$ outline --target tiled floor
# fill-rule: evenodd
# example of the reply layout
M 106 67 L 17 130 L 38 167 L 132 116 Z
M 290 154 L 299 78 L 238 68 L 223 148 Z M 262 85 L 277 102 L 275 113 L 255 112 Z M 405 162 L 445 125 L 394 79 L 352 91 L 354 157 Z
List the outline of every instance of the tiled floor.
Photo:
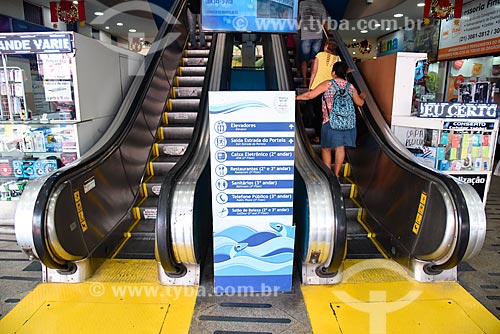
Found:
M 29 292 L 41 281 L 41 267 L 39 261 L 30 261 L 27 257 L 20 249 L 16 242 L 15 235 L 3 234 L 0 237 L 0 319 L 4 316 Z
M 486 307 L 500 320 L 500 177 L 496 176 L 492 176 L 492 180 L 490 186 L 490 190 L 488 194 L 486 209 L 487 221 L 487 227 L 486 238 L 482 249 L 478 256 L 460 264 L 458 273 L 459 283 Z
M 492 180 L 486 208 L 487 220 L 487 229 L 486 238 L 483 248 L 478 256 L 459 265 L 459 282 L 463 286 L 498 318 L 500 319 L 500 202 L 500 177 L 492 176 Z M 16 244 L 15 235 L 0 234 L 0 319 L 8 312 L 30 291 L 41 281 L 40 263 L 34 261 L 29 261 Z

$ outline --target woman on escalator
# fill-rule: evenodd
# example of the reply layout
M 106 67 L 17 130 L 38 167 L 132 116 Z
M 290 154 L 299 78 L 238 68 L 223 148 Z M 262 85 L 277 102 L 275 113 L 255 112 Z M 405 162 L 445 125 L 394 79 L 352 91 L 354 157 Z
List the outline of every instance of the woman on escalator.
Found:
M 352 147 L 356 147 L 356 129 L 355 122 L 356 118 L 354 105 L 362 106 L 366 95 L 364 92 L 359 95 L 355 88 L 345 79 L 349 66 L 344 62 L 336 62 L 333 66 L 332 75 L 334 79 L 325 81 L 320 84 L 314 89 L 297 96 L 296 100 L 309 100 L 323 94 L 322 110 L 323 114 L 323 124 L 321 130 L 321 153 L 323 162 L 330 168 L 332 160 L 332 148 L 335 153 L 334 173 L 338 178 L 345 158 L 345 146 Z
M 324 45 L 323 51 L 317 54 L 311 65 L 311 72 L 310 77 L 309 90 L 313 90 L 324 81 L 333 79 L 332 72 L 333 63 L 340 61 L 340 57 L 336 54 L 338 44 L 335 39 L 329 36 Z M 311 100 L 310 104 L 307 105 L 313 108 L 312 109 L 315 134 L 315 138 L 312 139 L 313 143 L 320 143 L 320 136 L 322 124 L 322 93 L 320 95 Z

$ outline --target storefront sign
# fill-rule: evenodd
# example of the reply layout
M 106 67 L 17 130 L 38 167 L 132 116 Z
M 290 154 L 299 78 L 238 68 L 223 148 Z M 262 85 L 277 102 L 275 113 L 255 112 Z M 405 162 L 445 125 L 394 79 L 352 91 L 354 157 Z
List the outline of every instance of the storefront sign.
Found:
M 487 182 L 487 175 L 485 174 L 450 174 L 457 178 L 461 181 L 465 183 L 470 184 L 476 191 L 481 199 L 482 200 L 484 201 Z
M 444 122 L 443 125 L 443 129 L 451 130 L 454 129 L 474 129 L 489 130 L 493 130 L 496 123 L 492 122 L 477 122 L 473 121 L 469 122 L 459 121 L 452 121 L 450 122 Z
M 405 52 L 428 53 L 428 59 L 432 61 L 437 59 L 437 52 L 439 24 L 436 20 L 429 24 L 416 27 L 414 24 L 410 24 L 404 29 L 399 30 L 381 37 L 377 38 L 377 56 L 383 56 L 399 52 Z
M 404 51 L 405 49 L 404 40 L 404 36 L 405 32 L 403 30 L 399 30 L 386 36 L 382 37 L 377 40 L 378 50 L 378 57 L 386 55 Z
M 447 20 L 443 20 L 441 24 L 439 47 L 438 56 L 438 60 L 455 59 L 460 59 L 500 52 L 500 18 L 499 1 L 493 0 L 479 0 L 475 1 L 471 1 L 463 5 L 462 18 L 456 21 L 452 16 Z
M 453 103 L 445 103 L 421 103 L 419 110 L 418 117 L 433 118 L 464 118 L 487 119 L 493 119 L 497 118 L 497 114 L 498 104 L 475 104 Z
M 293 92 L 229 92 L 209 92 L 212 202 L 213 214 L 214 281 L 215 291 L 228 293 L 243 290 L 250 292 L 287 291 L 291 290 L 295 229 L 293 225 L 293 191 L 294 177 L 295 105 Z
M 73 35 L 70 33 L 21 33 L 17 34 L 8 33 L 4 34 L 0 34 L 0 54 L 40 53 L 69 53 L 73 52 Z

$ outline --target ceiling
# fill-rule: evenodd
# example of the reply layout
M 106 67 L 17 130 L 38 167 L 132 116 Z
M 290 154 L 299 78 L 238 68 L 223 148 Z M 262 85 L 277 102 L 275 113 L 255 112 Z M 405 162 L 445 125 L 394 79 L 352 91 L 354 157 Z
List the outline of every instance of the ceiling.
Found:
M 344 17 L 359 17 L 349 20 L 348 26 L 342 21 L 332 23 L 333 26 L 338 25 L 340 33 L 346 43 L 350 43 L 354 38 L 358 40 L 367 39 L 373 40 L 394 30 L 405 25 L 405 21 L 422 19 L 423 13 L 423 7 L 417 7 L 417 3 L 425 1 L 421 0 L 350 0 Z M 126 1 L 120 0 L 85 0 L 87 24 L 120 37 L 127 39 L 130 33 L 136 36 L 144 36 L 146 40 L 152 41 L 157 33 L 157 29 L 153 19 L 152 10 L 147 0 Z M 49 8 L 50 0 L 28 0 L 29 2 Z M 154 11 L 164 18 L 166 13 L 156 7 Z M 368 25 L 372 28 L 366 29 L 367 33 L 361 33 L 361 28 Z M 402 18 L 394 18 L 393 15 L 398 13 L 403 14 Z M 103 12 L 103 16 L 96 16 L 94 12 Z M 390 25 L 389 30 L 384 30 L 384 25 Z M 375 23 L 380 23 L 381 27 L 375 27 Z M 134 29 L 137 31 L 132 33 L 128 29 Z M 124 26 L 116 26 L 120 22 Z M 381 11 L 381 14 L 372 14 Z
M 148 1 L 142 0 L 126 1 L 128 0 L 85 0 L 86 23 L 94 28 L 108 32 L 113 35 L 128 39 L 130 33 L 136 36 L 144 36 L 147 41 L 153 41 L 157 33 L 157 28 L 154 22 L 151 7 Z M 49 8 L 51 0 L 26 0 L 29 2 Z M 155 8 L 158 15 L 165 16 L 166 12 L 159 8 Z M 95 11 L 105 14 L 101 16 L 94 15 Z M 135 29 L 137 32 L 129 32 L 129 29 Z M 118 26 L 117 23 L 122 23 L 124 26 Z
M 423 19 L 423 7 L 417 7 L 418 2 L 423 4 L 424 0 L 389 1 L 383 0 L 372 0 L 374 3 L 368 4 L 366 0 L 351 0 L 346 11 L 346 17 L 352 17 L 357 13 L 358 18 L 349 20 L 349 30 L 345 29 L 339 29 L 340 34 L 344 39 L 345 42 L 350 42 L 354 37 L 358 40 L 363 39 L 374 39 L 392 32 L 407 25 L 406 23 L 416 22 Z M 366 33 L 361 33 L 361 28 L 369 26 Z M 393 14 L 403 14 L 403 17 L 395 18 Z M 357 7 L 351 5 L 354 3 L 358 3 Z M 378 6 L 378 2 L 385 5 Z M 378 27 L 374 26 L 377 24 L 382 24 Z M 374 12 L 380 12 L 377 14 L 371 14 Z M 372 6 L 377 10 L 372 10 Z

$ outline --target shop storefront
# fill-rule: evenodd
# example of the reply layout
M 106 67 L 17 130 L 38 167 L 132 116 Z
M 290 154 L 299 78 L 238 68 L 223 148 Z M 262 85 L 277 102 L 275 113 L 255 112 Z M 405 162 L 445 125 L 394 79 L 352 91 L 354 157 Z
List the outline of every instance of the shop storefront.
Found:
M 99 42 L 71 32 L 50 32 L 46 33 L 0 33 L 0 201 L 12 201 L 19 198 L 27 182 L 71 163 L 77 159 L 91 147 L 102 135 L 112 120 L 133 76 L 142 62 L 143 56 L 125 50 L 103 45 Z
M 452 16 L 448 19 L 440 21 L 439 40 L 439 45 L 437 58 L 438 62 L 424 65 L 421 77 L 417 78 L 417 86 L 415 91 L 417 100 L 428 101 L 441 101 L 471 103 L 500 103 L 500 96 L 498 92 L 500 85 L 500 30 L 499 25 L 494 23 L 500 22 L 500 4 L 493 1 L 483 0 L 464 3 L 461 19 L 454 19 Z
M 500 5 L 486 0 L 468 2 L 464 5 L 461 19 L 442 20 L 439 31 L 439 45 L 436 60 L 432 53 L 395 53 L 362 63 L 360 69 L 374 94 L 386 120 L 399 140 L 420 162 L 428 167 L 454 176 L 464 182 L 471 184 L 485 204 L 491 180 L 498 133 L 498 111 L 500 79 L 500 30 L 495 22 L 500 20 Z M 395 79 L 381 89 L 376 81 L 382 77 Z M 405 42 L 404 34 L 388 38 L 399 38 Z

